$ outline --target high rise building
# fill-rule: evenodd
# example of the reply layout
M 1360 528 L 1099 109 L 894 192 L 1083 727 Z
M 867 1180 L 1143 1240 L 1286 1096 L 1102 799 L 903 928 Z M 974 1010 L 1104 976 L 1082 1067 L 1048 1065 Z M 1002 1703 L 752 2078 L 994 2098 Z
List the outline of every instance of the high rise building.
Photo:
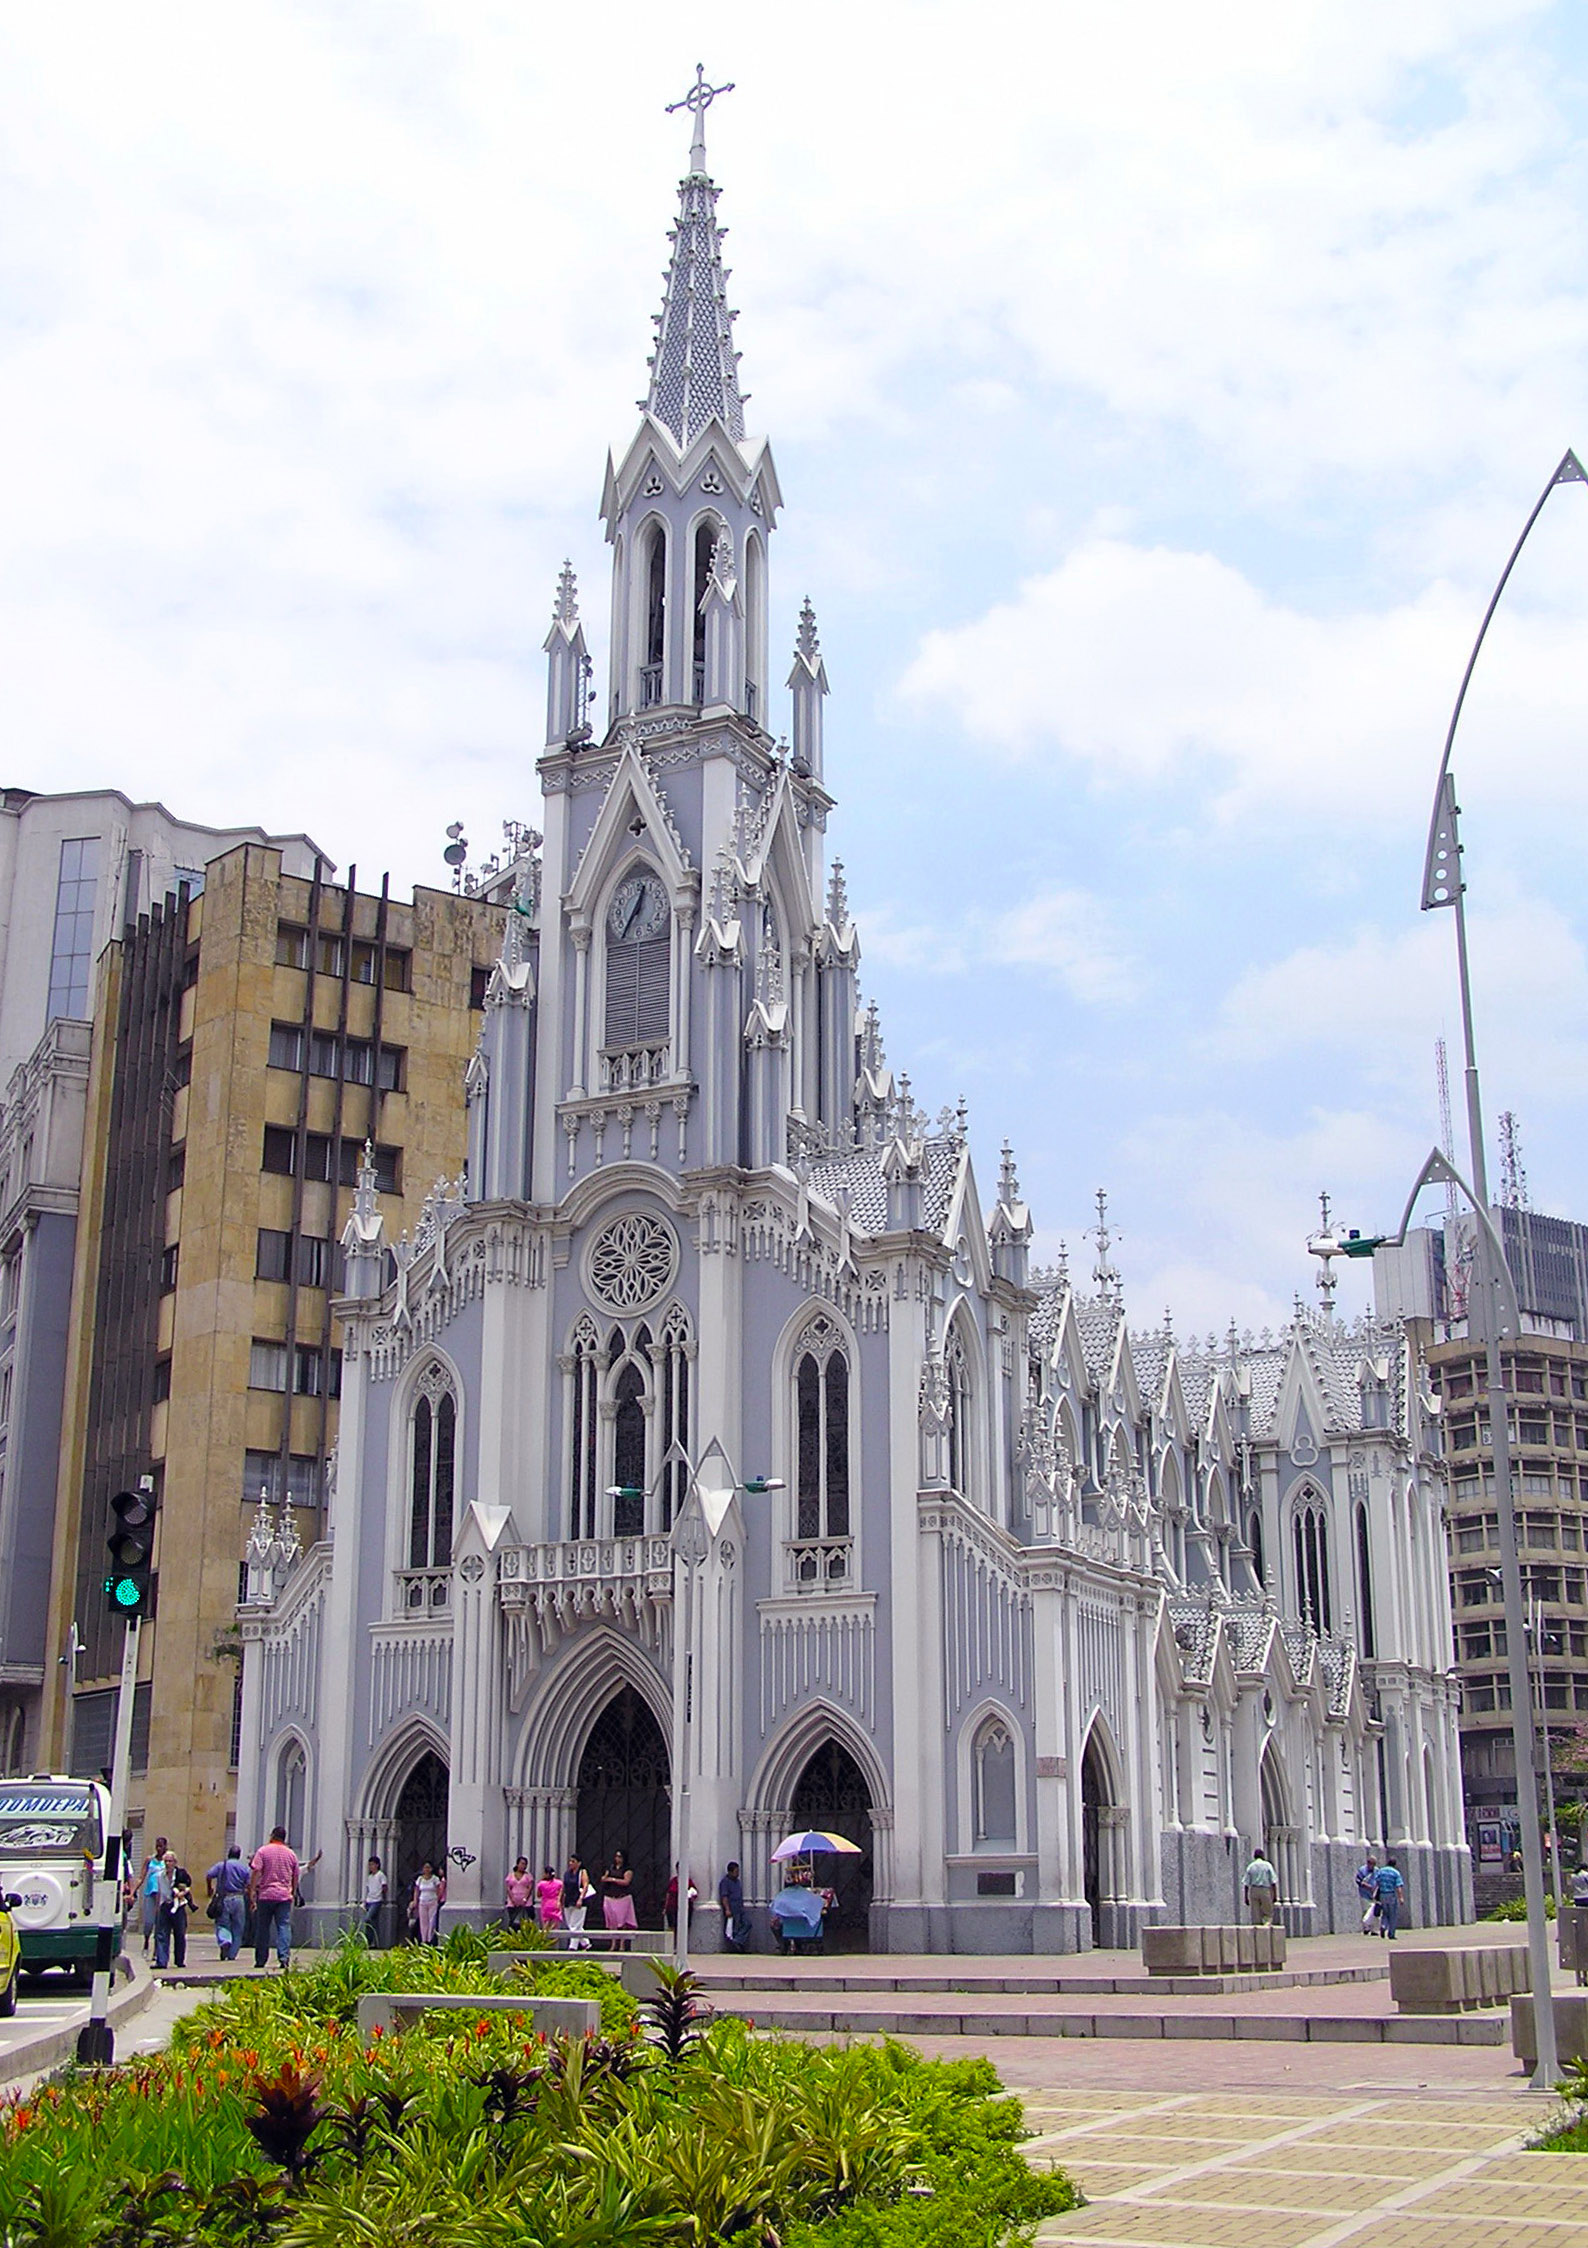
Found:
M 409 903 L 286 869 L 283 851 L 253 842 L 209 861 L 200 893 L 159 902 L 103 952 L 90 1075 L 54 1554 L 51 1644 L 80 1643 L 68 1736 L 48 1726 L 50 1749 L 85 1771 L 107 1763 L 123 1635 L 102 1590 L 110 1497 L 149 1474 L 158 1496 L 155 1597 L 138 1690 L 133 1814 L 144 1808 L 193 1863 L 225 1842 L 232 1801 L 237 1664 L 235 1616 L 247 1529 L 263 1500 L 309 1546 L 322 1526 L 335 1454 L 341 1361 L 334 1306 L 342 1282 L 340 1233 L 365 1147 L 399 1266 L 427 1193 L 462 1170 L 465 1151 L 464 1073 L 474 1044 L 488 967 L 500 945 L 501 912 L 480 897 L 419 889 Z
M 135 804 L 115 789 L 49 794 L 13 787 L 0 792 L 0 1246 L 0 1772 L 32 1769 L 40 1760 L 47 1702 L 67 1675 L 48 1650 L 46 1628 L 91 1032 L 99 956 L 112 937 L 183 882 L 196 894 L 208 860 L 245 842 L 273 843 L 290 872 L 311 875 L 321 854 L 307 837 L 268 838 L 258 827 L 219 830 L 177 819 L 158 804 Z
M 1493 1209 L 1522 1311 L 1523 1335 L 1502 1351 L 1535 1715 L 1540 1731 L 1588 1725 L 1588 1227 L 1503 1203 Z M 1471 1266 L 1471 1220 L 1455 1217 L 1441 1228 L 1414 1230 L 1404 1248 L 1375 1254 L 1375 1296 L 1380 1313 L 1408 1317 L 1419 1336 L 1441 1404 L 1457 1671 L 1460 1681 L 1463 1785 L 1470 1831 L 1492 1861 L 1499 1849 L 1497 1825 L 1517 1804 L 1506 1630 L 1499 1570 L 1498 1512 L 1486 1391 L 1486 1351 L 1467 1335 L 1464 1282 Z M 1582 1792 L 1582 1777 L 1563 1772 L 1561 1794 Z

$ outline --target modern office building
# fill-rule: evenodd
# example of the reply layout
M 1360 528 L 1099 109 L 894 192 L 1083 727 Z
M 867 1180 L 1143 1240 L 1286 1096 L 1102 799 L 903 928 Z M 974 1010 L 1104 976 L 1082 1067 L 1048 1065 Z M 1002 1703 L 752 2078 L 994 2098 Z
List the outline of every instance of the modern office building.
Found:
M 223 1845 L 232 1808 L 239 1564 L 260 1498 L 283 1505 L 305 1544 L 318 1536 L 335 1457 L 341 1359 L 332 1307 L 340 1282 L 339 1236 L 366 1143 L 396 1254 L 437 1177 L 455 1178 L 465 1156 L 464 1074 L 477 1034 L 486 975 L 501 943 L 501 912 L 480 897 L 420 889 L 408 903 L 288 869 L 283 850 L 249 842 L 207 863 L 201 894 L 159 901 L 100 956 L 56 1522 L 50 1644 L 80 1643 L 68 1734 L 47 1727 L 50 1751 L 89 1771 L 107 1763 L 123 1632 L 103 1596 L 109 1499 L 148 1473 L 158 1496 L 154 1616 L 144 1639 L 133 1816 L 147 1813 L 194 1863 Z
M 98 957 L 111 937 L 183 882 L 196 894 L 209 859 L 244 842 L 275 843 L 289 872 L 310 875 L 321 854 L 305 836 L 270 839 L 258 827 L 218 830 L 176 818 L 156 803 L 135 804 L 115 789 L 51 794 L 15 787 L 0 791 L 0 1254 L 0 1772 L 30 1769 L 40 1760 L 46 1705 L 67 1684 L 66 1669 L 47 1646 L 46 1624 L 93 1008 Z
M 1588 1724 L 1588 1227 L 1503 1203 L 1493 1209 L 1524 1318 L 1522 1340 L 1502 1351 L 1524 1592 L 1530 1615 L 1529 1654 L 1540 1731 Z M 1462 1691 L 1462 1764 L 1469 1833 L 1504 1817 L 1517 1800 L 1489 1413 L 1485 1394 L 1486 1352 L 1467 1336 L 1464 1283 L 1471 1264 L 1470 1221 L 1454 1218 L 1441 1227 L 1415 1230 L 1403 1249 L 1376 1253 L 1375 1294 L 1380 1315 L 1406 1316 L 1419 1335 L 1441 1404 L 1448 1483 L 1448 1530 L 1458 1674 Z M 1561 1794 L 1579 1793 L 1582 1778 L 1561 1772 Z M 1500 1846 L 1492 1831 L 1482 1839 L 1491 1858 Z
M 13 786 L 0 791 L 0 1086 L 30 1057 L 50 1020 L 85 1020 L 92 1011 L 95 963 L 106 944 L 184 882 L 193 894 L 203 887 L 203 870 L 212 859 L 248 841 L 280 849 L 285 871 L 309 877 L 322 856 L 308 836 L 273 837 L 257 827 L 214 828 L 180 820 L 158 803 L 135 803 L 115 789 L 48 794 Z

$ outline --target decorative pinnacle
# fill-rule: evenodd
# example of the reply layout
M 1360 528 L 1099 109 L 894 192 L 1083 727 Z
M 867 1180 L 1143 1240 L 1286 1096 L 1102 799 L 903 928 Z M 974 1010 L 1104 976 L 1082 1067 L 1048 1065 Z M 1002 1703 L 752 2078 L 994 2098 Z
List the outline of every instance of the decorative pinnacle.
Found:
M 734 89 L 733 81 L 714 88 L 707 85 L 702 64 L 697 63 L 696 84 L 678 101 L 666 106 L 666 114 L 674 114 L 681 109 L 691 112 L 694 122 L 693 135 L 690 153 L 690 173 L 703 175 L 707 169 L 704 136 L 704 120 L 706 111 L 714 100 Z
M 783 998 L 783 977 L 781 957 L 771 925 L 768 923 L 763 932 L 757 970 L 758 998 L 764 1006 L 773 1006 L 780 1004 Z
M 814 610 L 808 596 L 801 605 L 796 643 L 796 654 L 814 668 L 820 658 L 820 651 Z
M 1093 1275 L 1102 1296 L 1109 1301 L 1117 1301 L 1120 1285 L 1120 1275 L 1111 1262 L 1109 1253 L 1113 1238 L 1107 1222 L 1107 1191 L 1099 1187 L 1095 1195 L 1099 1221 L 1089 1236 L 1095 1241 L 1098 1253 Z
M 575 574 L 570 560 L 565 560 L 559 578 L 553 622 L 569 626 L 578 623 L 577 587 Z
M 1020 1200 L 1020 1188 L 1011 1144 L 1006 1138 L 1002 1144 L 1000 1165 L 998 1199 L 1006 1207 L 1012 1206 Z
M 834 859 L 831 869 L 827 897 L 827 917 L 830 924 L 835 930 L 842 930 L 849 918 L 849 906 L 842 859 Z

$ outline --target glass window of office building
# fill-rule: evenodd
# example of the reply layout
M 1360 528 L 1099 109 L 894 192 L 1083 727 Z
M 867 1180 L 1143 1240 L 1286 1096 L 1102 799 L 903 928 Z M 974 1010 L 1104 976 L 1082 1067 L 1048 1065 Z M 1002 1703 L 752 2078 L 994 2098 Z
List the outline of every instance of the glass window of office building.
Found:
M 62 840 L 46 1018 L 87 1019 L 90 1013 L 89 999 L 93 954 L 93 928 L 101 845 L 98 837 Z

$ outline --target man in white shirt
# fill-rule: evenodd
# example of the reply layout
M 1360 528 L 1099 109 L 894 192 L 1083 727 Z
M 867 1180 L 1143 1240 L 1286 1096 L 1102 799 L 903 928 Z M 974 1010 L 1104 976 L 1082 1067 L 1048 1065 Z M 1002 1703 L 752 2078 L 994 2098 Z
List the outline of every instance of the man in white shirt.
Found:
M 1245 1868 L 1243 1875 L 1243 1894 L 1253 1926 L 1266 1926 L 1272 1922 L 1277 1902 L 1278 1878 L 1276 1869 L 1259 1848 Z

